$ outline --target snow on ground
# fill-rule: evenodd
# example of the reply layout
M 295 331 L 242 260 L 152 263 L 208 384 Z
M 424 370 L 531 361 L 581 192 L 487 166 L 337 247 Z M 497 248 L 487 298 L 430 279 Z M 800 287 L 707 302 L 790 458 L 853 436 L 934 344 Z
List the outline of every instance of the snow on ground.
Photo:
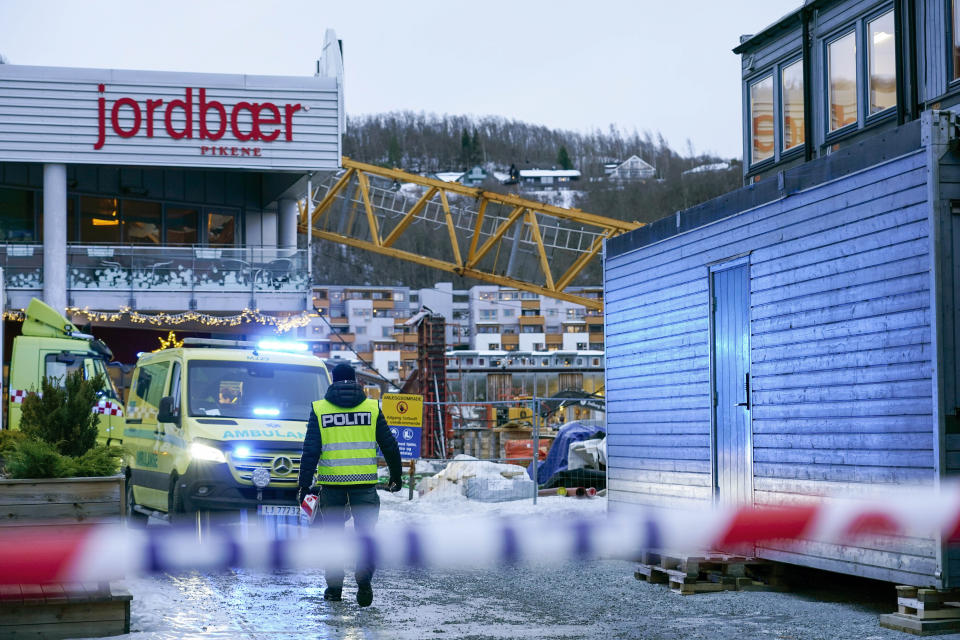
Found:
M 534 199 L 545 203 L 564 208 L 576 208 L 578 200 L 584 196 L 586 192 L 572 189 L 558 189 L 554 190 L 525 190 L 521 192 L 522 196 Z
M 532 500 L 520 500 L 508 502 L 492 503 L 469 500 L 458 491 L 447 489 L 439 489 L 409 502 L 405 491 L 394 494 L 380 492 L 381 504 L 380 523 L 395 523 L 420 522 L 430 518 L 443 519 L 468 517 L 472 518 L 485 515 L 498 516 L 519 516 L 523 515 L 540 516 L 595 515 L 601 518 L 606 512 L 606 499 L 601 497 L 591 499 L 587 498 L 581 499 L 557 496 L 543 496 L 537 498 L 537 505 L 533 505 Z

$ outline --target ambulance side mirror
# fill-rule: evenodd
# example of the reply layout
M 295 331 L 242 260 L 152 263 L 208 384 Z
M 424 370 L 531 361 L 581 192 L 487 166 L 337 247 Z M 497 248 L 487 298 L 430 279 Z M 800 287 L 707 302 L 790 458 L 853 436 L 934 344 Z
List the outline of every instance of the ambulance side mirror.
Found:
M 157 420 L 161 423 L 173 423 L 179 426 L 180 424 L 180 418 L 179 413 L 174 411 L 174 399 L 172 396 L 162 397 L 159 403 Z

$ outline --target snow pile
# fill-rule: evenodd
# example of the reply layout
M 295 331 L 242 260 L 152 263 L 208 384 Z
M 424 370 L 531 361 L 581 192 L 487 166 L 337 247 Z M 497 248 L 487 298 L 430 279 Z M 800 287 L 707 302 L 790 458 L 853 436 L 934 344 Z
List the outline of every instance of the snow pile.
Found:
M 531 499 L 536 488 L 535 483 L 524 475 L 523 477 L 506 478 L 500 477 L 490 477 L 468 478 L 464 484 L 464 490 L 467 498 L 484 502 L 503 502 L 515 500 Z
M 522 480 L 526 478 L 526 469 L 518 465 L 502 464 L 479 460 L 471 456 L 460 454 L 441 471 L 434 476 L 423 478 L 417 487 L 423 496 L 435 492 L 445 493 L 452 492 L 467 496 L 467 481 L 473 479 L 482 479 L 486 481 L 486 486 L 491 486 L 494 490 L 506 487 L 512 490 L 517 479 Z M 532 495 L 528 493 L 525 497 Z

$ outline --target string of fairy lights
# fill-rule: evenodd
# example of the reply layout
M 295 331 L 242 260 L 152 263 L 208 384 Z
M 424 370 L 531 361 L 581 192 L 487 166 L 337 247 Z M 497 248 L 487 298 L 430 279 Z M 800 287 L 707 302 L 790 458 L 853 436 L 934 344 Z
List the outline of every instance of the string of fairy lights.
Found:
M 209 327 L 235 327 L 244 324 L 255 324 L 273 327 L 277 333 L 283 333 L 308 325 L 312 318 L 318 317 L 315 312 L 303 312 L 291 315 L 276 316 L 263 313 L 256 309 L 245 308 L 235 315 L 217 315 L 188 310 L 175 313 L 160 312 L 154 313 L 143 313 L 122 305 L 117 311 L 100 311 L 87 308 L 68 307 L 65 312 L 71 316 L 79 316 L 90 322 L 107 323 L 129 322 L 135 324 L 161 327 L 178 326 L 186 324 L 197 324 Z M 24 309 L 4 310 L 3 316 L 4 320 L 23 321 L 25 316 Z

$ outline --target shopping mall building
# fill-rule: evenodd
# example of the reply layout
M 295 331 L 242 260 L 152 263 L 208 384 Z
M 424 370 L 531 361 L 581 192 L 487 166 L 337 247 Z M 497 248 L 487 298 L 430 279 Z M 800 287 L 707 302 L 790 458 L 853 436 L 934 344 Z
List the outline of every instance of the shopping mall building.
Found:
M 312 309 L 307 250 L 297 245 L 298 201 L 307 194 L 307 181 L 339 168 L 344 121 L 341 58 L 337 40 L 330 31 L 314 76 L 288 77 L 0 65 L 0 259 L 5 285 L 4 308 L 9 319 L 34 296 L 70 313 L 79 324 L 105 328 L 152 327 L 155 320 L 190 331 L 272 331 L 270 324 L 295 322 Z

